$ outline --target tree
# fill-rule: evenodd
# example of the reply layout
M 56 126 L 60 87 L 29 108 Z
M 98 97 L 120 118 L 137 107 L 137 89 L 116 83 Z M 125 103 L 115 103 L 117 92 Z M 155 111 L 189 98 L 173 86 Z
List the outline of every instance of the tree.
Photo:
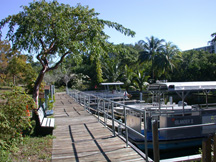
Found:
M 13 80 L 13 85 L 16 85 L 16 78 L 18 78 L 18 79 L 23 81 L 24 84 L 24 80 L 26 82 L 28 82 L 29 79 L 34 76 L 34 71 L 29 63 L 26 63 L 26 57 L 23 55 L 19 55 L 21 56 L 14 56 L 9 62 L 7 67 L 7 71 L 10 76 L 12 76 Z
M 138 61 L 139 57 L 139 53 L 132 44 L 120 44 L 115 46 L 119 49 L 119 51 L 115 53 L 109 54 L 110 58 L 119 60 L 121 68 L 122 67 L 124 67 L 126 65 L 131 66 L 135 65 Z
M 58 68 L 58 67 L 67 55 L 71 54 L 75 56 L 83 53 L 90 54 L 92 59 L 96 60 L 96 64 L 98 68 L 97 72 L 101 74 L 100 67 L 100 63 L 98 57 L 103 54 L 106 54 L 113 46 L 107 42 L 108 35 L 103 32 L 105 25 L 114 28 L 124 34 L 130 36 L 134 36 L 136 33 L 128 29 L 117 23 L 100 19 L 96 16 L 100 15 L 92 9 L 78 5 L 75 8 L 64 4 L 60 4 L 55 0 L 51 2 L 47 2 L 44 0 L 39 1 L 35 1 L 29 4 L 29 6 L 23 6 L 23 11 L 22 11 L 15 15 L 10 16 L 0 21 L 0 30 L 8 23 L 9 29 L 7 36 L 12 43 L 14 49 L 18 49 L 27 50 L 31 53 L 37 53 L 36 57 L 42 66 L 42 68 L 35 82 L 33 93 L 34 100 L 38 103 L 39 87 L 43 79 L 45 73 Z M 59 61 L 55 62 L 52 66 L 50 63 L 51 58 L 59 56 Z
M 186 51 L 182 52 L 182 57 L 180 61 L 180 58 L 176 64 L 176 67 L 171 75 L 172 81 L 208 81 L 215 80 L 216 68 L 216 63 L 215 65 L 216 59 L 216 55 L 208 52 L 206 51 L 201 51 L 189 50 L 191 51 Z
M 175 68 L 175 61 L 176 59 L 180 59 L 180 52 L 176 45 L 175 45 L 170 42 L 166 43 L 165 44 L 161 50 L 160 55 L 159 53 L 155 59 L 155 65 L 158 73 L 157 76 L 159 76 L 163 75 L 164 78 L 162 79 L 170 79 L 170 73 L 172 73 L 174 68 Z
M 77 75 L 73 73 L 68 69 L 65 68 L 61 71 L 63 72 L 62 75 L 63 73 L 62 79 L 66 86 L 67 88 L 68 86 L 68 82 L 73 79 L 75 79 Z
M 132 85 L 134 74 L 134 73 L 133 69 L 128 67 L 128 65 L 125 65 L 123 73 L 122 79 L 124 83 L 125 88 L 128 93 L 129 89 Z
M 151 61 L 152 65 L 152 77 L 154 80 L 154 69 L 156 64 L 155 62 L 155 58 L 159 55 L 162 50 L 164 46 L 163 44 L 165 41 L 164 39 L 160 39 L 156 38 L 153 36 L 149 37 L 151 38 L 147 38 L 146 37 L 147 41 L 141 40 L 137 43 L 140 45 L 142 44 L 143 45 L 143 49 L 145 49 L 141 52 L 140 53 L 140 58 L 141 62 L 146 61 L 146 60 Z
M 62 72 L 60 68 L 58 68 L 58 69 L 54 71 L 50 71 L 45 74 L 44 76 L 44 80 L 47 85 L 53 84 L 61 80 L 63 76 Z
M 211 36 L 212 37 L 214 38 L 210 41 L 208 42 L 211 44 L 215 43 L 216 41 L 216 33 L 212 33 Z
M 135 71 L 133 81 L 133 85 L 141 92 L 146 88 L 148 84 L 147 82 L 149 77 L 146 72 L 145 68 L 139 69 L 139 68 Z
M 12 58 L 12 57 L 21 54 L 17 51 L 13 51 L 11 48 L 9 41 L 5 40 L 4 41 L 0 41 L 0 83 L 5 83 L 7 78 L 7 69 L 9 62 Z

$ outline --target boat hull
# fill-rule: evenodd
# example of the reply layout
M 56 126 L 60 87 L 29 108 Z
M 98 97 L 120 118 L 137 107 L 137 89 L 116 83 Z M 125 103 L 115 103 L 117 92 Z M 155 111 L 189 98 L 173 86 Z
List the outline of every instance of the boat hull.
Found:
M 201 146 L 202 144 L 202 138 L 197 138 L 193 139 L 176 140 L 164 141 L 159 141 L 159 149 L 162 150 L 168 150 L 179 149 L 193 147 Z M 145 144 L 144 142 L 140 142 L 139 140 L 139 142 L 131 140 L 131 142 L 135 144 L 139 149 L 144 151 L 145 149 Z M 152 141 L 149 141 L 147 147 L 148 145 L 148 149 L 153 150 L 153 145 Z

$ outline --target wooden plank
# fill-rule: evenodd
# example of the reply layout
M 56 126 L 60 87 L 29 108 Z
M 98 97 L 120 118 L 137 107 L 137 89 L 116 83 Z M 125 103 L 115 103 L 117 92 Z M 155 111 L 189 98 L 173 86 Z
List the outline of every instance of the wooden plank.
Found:
M 54 127 L 55 119 L 54 118 L 50 118 L 50 125 L 48 126 L 53 127 Z

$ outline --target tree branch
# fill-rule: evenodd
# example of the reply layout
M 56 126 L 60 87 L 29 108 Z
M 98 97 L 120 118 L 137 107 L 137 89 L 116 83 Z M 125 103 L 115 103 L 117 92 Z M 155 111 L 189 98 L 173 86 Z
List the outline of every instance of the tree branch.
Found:
M 46 48 L 44 42 L 43 43 L 42 39 L 39 39 L 41 44 L 44 51 L 46 51 Z
M 48 49 L 44 52 L 48 54 L 49 52 L 49 54 L 53 54 L 55 51 L 56 45 L 56 41 L 55 40 L 50 44 L 49 49 Z
M 41 54 L 38 54 L 36 58 L 37 58 L 43 67 L 45 67 L 45 66 L 42 59 L 39 57 L 43 54 L 39 53 Z
M 71 52 L 66 52 L 66 53 L 62 55 L 60 60 L 55 64 L 56 65 L 52 67 L 47 69 L 47 72 L 58 68 L 59 65 L 63 60 L 66 55 L 70 53 Z

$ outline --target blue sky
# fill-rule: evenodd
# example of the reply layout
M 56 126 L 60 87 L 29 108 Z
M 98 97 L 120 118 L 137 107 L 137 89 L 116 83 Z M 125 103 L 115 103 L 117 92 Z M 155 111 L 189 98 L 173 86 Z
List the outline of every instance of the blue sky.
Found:
M 216 4 L 216 0 L 132 0 L 63 0 L 57 0 L 61 3 L 69 4 L 75 7 L 77 3 L 94 8 L 96 12 L 100 13 L 99 18 L 119 23 L 126 27 L 131 29 L 136 32 L 135 38 L 127 37 L 112 29 L 106 28 L 105 31 L 110 37 L 109 41 L 116 44 L 121 43 L 130 44 L 134 44 L 140 40 L 144 40 L 148 37 L 152 36 L 169 41 L 178 46 L 182 50 L 192 49 L 199 47 L 206 46 L 211 37 L 210 35 L 216 31 L 216 22 L 215 18 L 216 12 L 215 8 Z M 2 0 L 0 7 L 0 20 L 8 16 L 8 15 L 15 14 L 22 10 L 19 6 L 26 5 L 34 0 Z

